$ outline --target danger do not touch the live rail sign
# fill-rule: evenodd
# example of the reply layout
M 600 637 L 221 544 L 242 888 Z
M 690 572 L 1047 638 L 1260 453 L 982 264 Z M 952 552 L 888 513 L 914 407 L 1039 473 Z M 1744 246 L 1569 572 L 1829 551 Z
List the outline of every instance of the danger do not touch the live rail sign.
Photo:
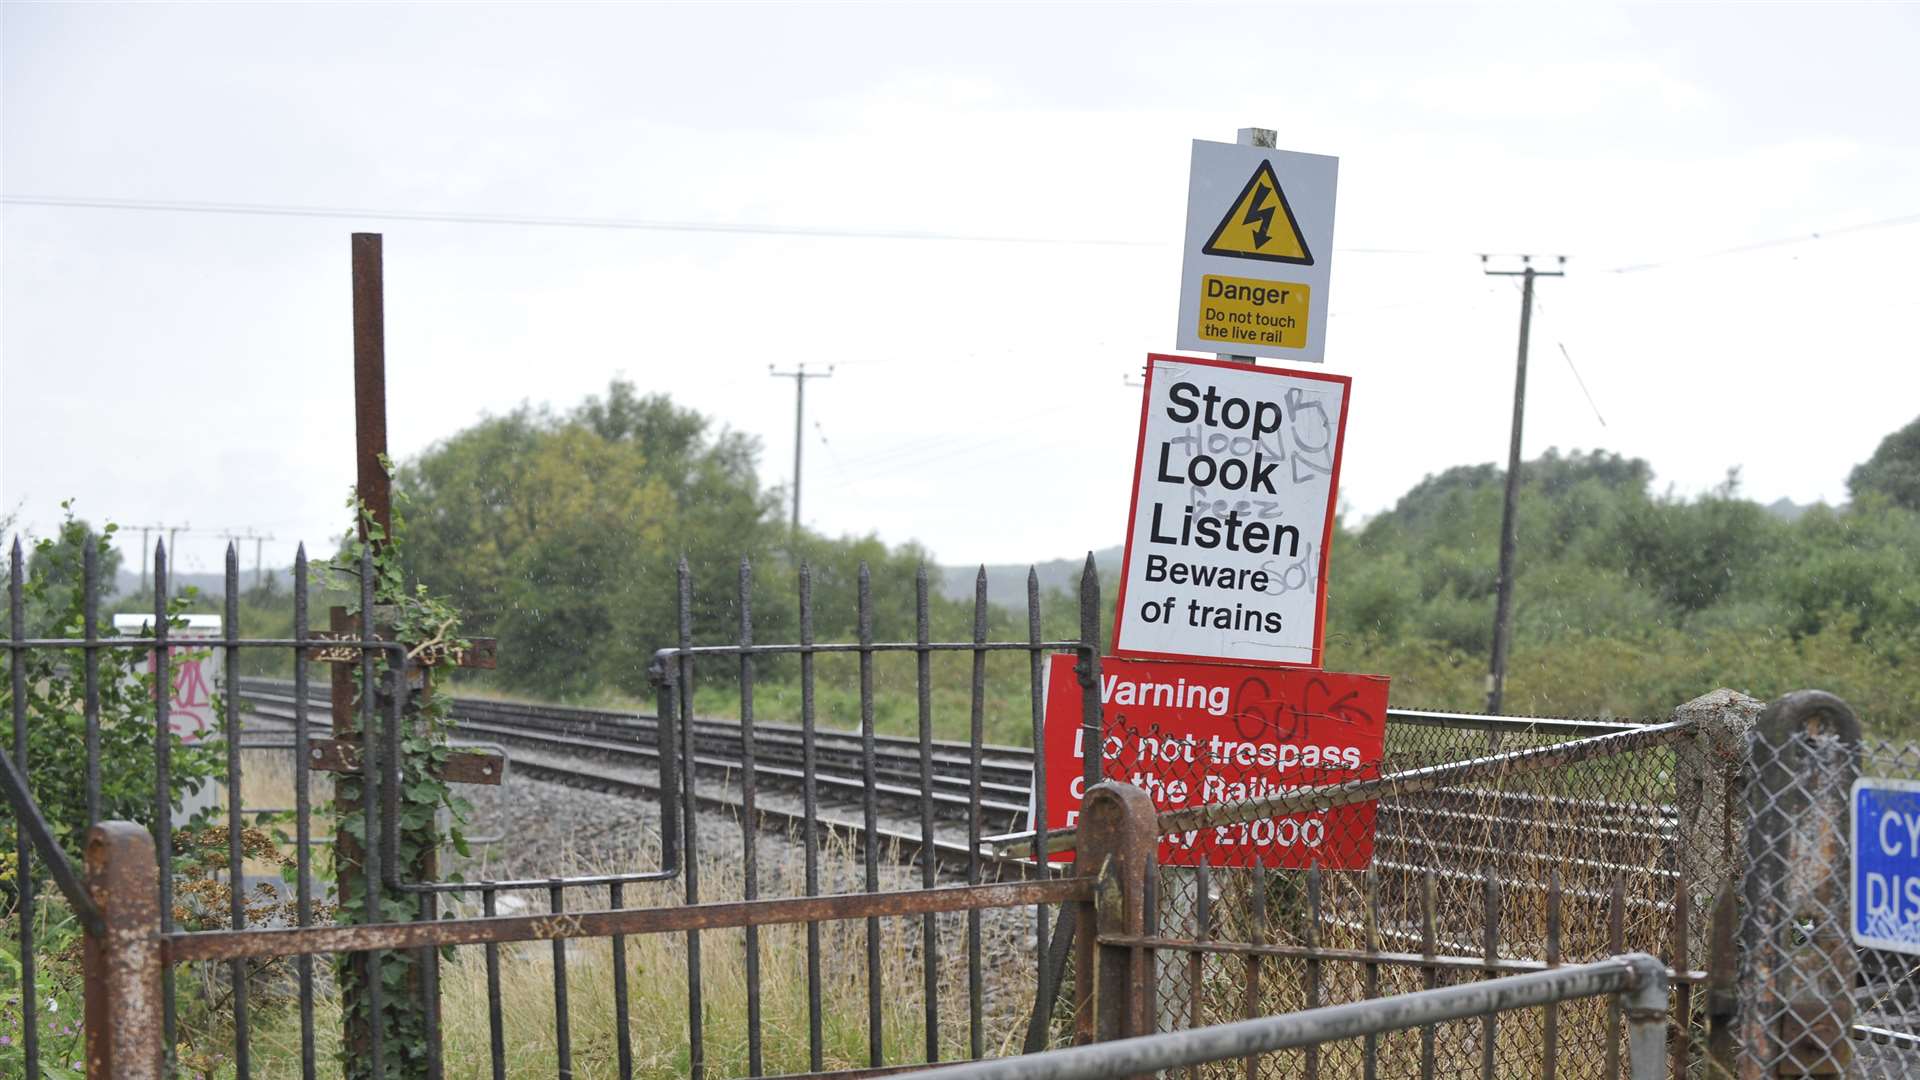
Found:
M 1321 663 L 1328 546 L 1332 532 L 1349 382 L 1346 377 L 1175 356 L 1149 356 L 1131 510 L 1114 631 L 1114 652 L 1122 656 L 1219 660 L 1318 667 Z
M 1324 360 L 1338 158 L 1218 142 L 1197 141 L 1193 144 L 1176 347 L 1244 356 L 1261 356 L 1316 363 Z

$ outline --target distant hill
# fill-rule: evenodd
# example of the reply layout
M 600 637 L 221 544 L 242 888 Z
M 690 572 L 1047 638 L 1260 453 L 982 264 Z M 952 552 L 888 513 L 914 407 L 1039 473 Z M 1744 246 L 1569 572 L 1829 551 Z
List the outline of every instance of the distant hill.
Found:
M 1024 601 L 1029 566 L 1025 564 L 987 565 L 989 601 L 997 604 L 1016 606 Z M 1083 555 L 1034 563 L 1032 567 L 1042 593 L 1055 589 L 1071 590 L 1077 587 L 1086 559 Z M 941 591 L 950 598 L 964 601 L 972 599 L 978 566 L 942 567 Z M 1116 545 L 1093 552 L 1097 567 L 1105 578 L 1118 574 L 1124 549 Z
M 1783 521 L 1793 522 L 1810 510 L 1823 505 L 1825 503 L 1798 504 L 1784 496 L 1763 507 L 1767 513 Z

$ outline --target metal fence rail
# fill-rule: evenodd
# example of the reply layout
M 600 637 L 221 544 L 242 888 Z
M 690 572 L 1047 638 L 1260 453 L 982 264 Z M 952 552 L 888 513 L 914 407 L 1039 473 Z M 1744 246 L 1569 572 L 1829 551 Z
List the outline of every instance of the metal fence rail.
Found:
M 1628 1025 L 1629 1063 L 1631 1080 L 1658 1080 L 1665 1071 L 1668 988 L 1665 966 L 1655 957 L 1639 952 L 1596 962 L 1377 999 L 1099 1043 L 1040 1054 L 960 1065 L 938 1071 L 944 1080 L 1108 1080 L 1113 1077 L 1146 1076 L 1164 1070 L 1259 1058 L 1263 1055 L 1418 1028 L 1604 996 L 1618 997 Z M 1551 1075 L 1550 1058 L 1541 1059 L 1540 1074 Z
M 397 950 L 534 941 L 561 943 L 573 939 L 877 917 L 1091 900 L 1094 882 L 1081 878 L 847 895 L 728 902 L 646 909 L 615 909 L 559 915 L 479 918 L 398 923 L 190 933 L 160 931 L 157 889 L 148 874 L 156 848 L 146 828 L 129 822 L 109 821 L 93 827 L 88 844 L 88 888 L 100 905 L 108 933 L 89 943 L 88 965 L 99 986 L 88 997 L 90 1076 L 120 1080 L 157 1080 L 167 1068 L 158 1003 L 164 969 L 178 963 L 315 955 L 354 955 L 382 949 Z

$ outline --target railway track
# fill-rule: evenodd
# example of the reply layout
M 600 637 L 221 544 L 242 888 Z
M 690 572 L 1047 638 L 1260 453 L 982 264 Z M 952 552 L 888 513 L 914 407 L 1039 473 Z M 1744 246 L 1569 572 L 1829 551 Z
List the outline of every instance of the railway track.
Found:
M 1671 844 L 1678 823 L 1670 807 L 1608 802 L 1464 786 L 1382 803 L 1375 841 L 1384 860 L 1404 869 L 1500 861 L 1515 869 L 1558 862 L 1598 873 L 1643 868 L 1650 853 Z M 647 714 L 457 697 L 452 707 L 459 740 L 502 744 L 514 750 L 512 768 L 534 779 L 628 797 L 657 797 L 660 768 L 657 717 Z M 918 739 L 875 735 L 870 769 L 860 734 L 816 727 L 814 749 L 818 823 L 857 838 L 865 833 L 865 801 L 870 790 L 876 807 L 875 839 L 894 852 L 920 851 L 922 748 Z M 808 824 L 799 796 L 805 775 L 803 733 L 796 725 L 755 721 L 755 813 L 763 827 L 787 831 Z M 963 865 L 970 853 L 967 842 L 974 764 L 969 744 L 937 739 L 927 748 L 937 856 L 943 865 Z M 739 721 L 695 719 L 692 726 L 696 800 L 705 807 L 740 813 L 745 809 L 740 788 L 744 743 Z M 980 751 L 980 830 L 985 836 L 1025 827 L 1033 757 L 1030 749 L 988 744 Z M 252 678 L 239 685 L 253 715 L 283 731 L 293 715 L 292 683 Z M 1563 843 L 1575 839 L 1586 857 L 1569 860 L 1564 850 L 1531 851 L 1543 828 Z M 310 703 L 323 724 L 327 700 L 315 696 Z M 1671 878 L 1673 870 L 1647 868 L 1656 878 Z
M 870 775 L 859 734 L 822 728 L 815 732 L 816 813 L 809 819 L 802 801 L 805 756 L 801 729 L 792 725 L 755 723 L 754 742 L 756 796 L 753 809 L 759 827 L 781 832 L 817 826 L 910 858 L 920 853 L 921 749 L 918 740 L 876 735 Z M 456 697 L 452 711 L 457 742 L 499 744 L 512 750 L 510 769 L 528 778 L 624 797 L 653 799 L 659 796 L 660 754 L 656 716 Z M 964 868 L 971 855 L 967 841 L 973 764 L 969 745 L 938 740 L 930 747 L 935 857 L 945 868 Z M 743 741 L 738 723 L 696 719 L 693 725 L 694 801 L 702 807 L 741 815 L 747 808 L 742 787 Z M 981 754 L 981 833 L 1009 832 L 1025 819 L 1032 753 L 1023 748 L 985 746 Z M 294 717 L 292 683 L 250 678 L 239 685 L 249 730 L 288 734 Z M 327 699 L 310 696 L 310 720 L 326 725 Z M 1000 869 L 1030 865 L 982 852 L 982 860 Z M 876 827 L 867 830 L 864 803 L 870 790 L 876 807 Z

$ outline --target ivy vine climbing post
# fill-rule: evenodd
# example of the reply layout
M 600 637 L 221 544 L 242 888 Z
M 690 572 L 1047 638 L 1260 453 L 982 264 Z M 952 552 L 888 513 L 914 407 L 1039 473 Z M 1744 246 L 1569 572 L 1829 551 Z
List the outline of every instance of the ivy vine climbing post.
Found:
M 337 918 L 349 924 L 438 919 L 437 893 L 426 886 L 440 881 L 439 852 L 443 844 L 465 853 L 461 830 L 469 808 L 450 786 L 456 783 L 499 784 L 504 764 L 496 755 L 454 752 L 449 743 L 450 701 L 434 694 L 434 676 L 460 666 L 493 668 L 494 642 L 461 637 L 458 612 L 421 586 L 407 587 L 402 566 L 404 521 L 394 510 L 390 461 L 386 454 L 381 236 L 354 233 L 352 241 L 356 446 L 355 527 L 341 567 L 355 583 L 358 603 L 332 609 L 329 630 L 312 634 L 335 642 L 315 650 L 311 658 L 332 663 L 332 737 L 307 748 L 313 768 L 335 773 L 335 861 Z M 340 959 L 338 974 L 345 1028 L 341 1061 L 344 1075 L 440 1080 L 438 951 L 425 948 L 403 953 L 354 954 Z

